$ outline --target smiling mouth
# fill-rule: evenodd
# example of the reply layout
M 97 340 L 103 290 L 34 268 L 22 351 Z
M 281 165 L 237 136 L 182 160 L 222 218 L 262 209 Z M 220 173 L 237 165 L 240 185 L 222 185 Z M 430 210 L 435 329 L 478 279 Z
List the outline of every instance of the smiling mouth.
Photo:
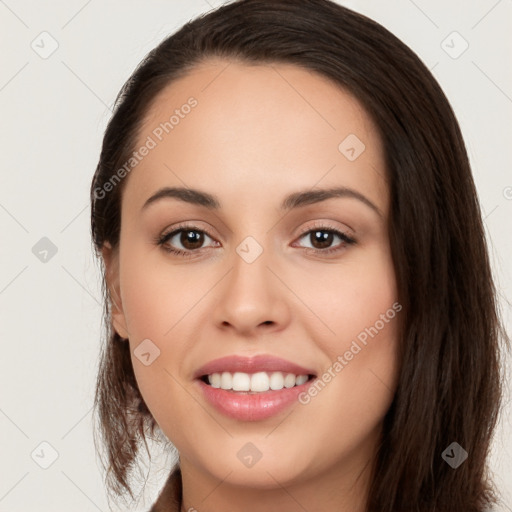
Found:
M 300 386 L 316 378 L 314 374 L 295 374 L 287 372 L 266 372 L 265 371 L 252 373 L 236 372 L 218 372 L 202 376 L 198 379 L 211 387 L 239 394 L 254 394 L 263 393 L 271 391 L 278 391 L 295 387 Z

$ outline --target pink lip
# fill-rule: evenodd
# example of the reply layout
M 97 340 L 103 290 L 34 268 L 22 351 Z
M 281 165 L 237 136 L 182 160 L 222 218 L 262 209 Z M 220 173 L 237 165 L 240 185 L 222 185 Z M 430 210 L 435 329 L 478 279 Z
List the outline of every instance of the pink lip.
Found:
M 263 354 L 251 357 L 247 357 L 234 355 L 216 359 L 204 365 L 194 373 L 194 378 L 199 378 L 205 375 L 216 373 L 228 372 L 232 373 L 236 372 L 253 373 L 264 371 L 270 372 L 279 371 L 286 373 L 292 373 L 296 375 L 315 375 L 314 371 L 278 357 Z
M 270 372 L 279 371 L 285 373 L 292 373 L 296 375 L 316 375 L 314 371 L 286 360 L 268 355 L 258 355 L 253 357 L 229 356 L 214 360 L 204 365 L 195 372 L 194 376 L 206 400 L 220 412 L 231 418 L 243 421 L 254 421 L 263 420 L 279 413 L 298 400 L 298 396 L 308 388 L 315 379 L 312 379 L 301 385 L 276 391 L 272 390 L 260 393 L 238 392 L 213 387 L 200 380 L 203 376 L 226 371 L 231 373 L 242 372 L 250 374 L 263 371 Z
M 257 421 L 266 419 L 283 411 L 293 403 L 298 401 L 299 394 L 306 391 L 307 389 L 316 379 L 312 379 L 303 384 L 289 388 L 284 388 L 278 391 L 272 391 L 250 394 L 247 392 L 235 392 L 218 388 L 214 388 L 200 380 L 196 381 L 199 385 L 205 399 L 220 412 L 231 418 L 243 421 Z

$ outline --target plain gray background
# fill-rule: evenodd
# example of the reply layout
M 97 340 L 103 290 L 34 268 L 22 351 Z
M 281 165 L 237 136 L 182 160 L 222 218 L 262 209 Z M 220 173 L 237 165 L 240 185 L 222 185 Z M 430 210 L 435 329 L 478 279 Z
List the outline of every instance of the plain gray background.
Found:
M 102 136 L 117 92 L 146 53 L 186 21 L 221 4 L 212 0 L 168 1 L 75 0 L 45 3 L 34 0 L 0 0 L 0 110 L 1 167 L 0 180 L 1 269 L 0 278 L 0 330 L 2 353 L 0 359 L 0 511 L 108 511 L 99 463 L 94 450 L 91 413 L 99 348 L 102 309 L 99 272 L 92 253 L 89 230 L 89 187 L 99 155 Z M 511 146 L 512 91 L 511 52 L 512 0 L 436 1 L 417 0 L 369 1 L 348 0 L 339 2 L 380 22 L 412 48 L 433 72 L 454 108 L 464 134 L 484 214 L 506 326 L 510 333 L 512 285 L 511 240 L 512 197 Z M 505 503 L 497 510 L 512 511 L 512 431 L 508 393 L 492 454 L 492 468 Z M 164 456 L 154 461 L 148 485 L 137 510 L 147 510 L 163 482 L 171 459 Z

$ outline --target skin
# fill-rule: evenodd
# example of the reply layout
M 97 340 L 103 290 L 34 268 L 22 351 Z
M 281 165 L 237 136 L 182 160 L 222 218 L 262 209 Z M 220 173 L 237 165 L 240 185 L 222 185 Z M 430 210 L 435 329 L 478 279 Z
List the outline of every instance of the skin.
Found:
M 212 359 L 229 355 L 272 354 L 314 369 L 319 376 L 347 351 L 360 332 L 374 325 L 398 299 L 387 231 L 389 192 L 386 181 L 382 143 L 370 118 L 353 97 L 322 76 L 291 65 L 249 65 L 233 61 L 208 60 L 168 87 L 156 98 L 140 131 L 138 148 L 161 122 L 193 96 L 199 103 L 130 173 L 123 193 L 120 244 L 114 253 L 107 243 L 103 253 L 114 300 L 113 323 L 118 333 L 129 340 L 135 374 L 140 390 L 158 425 L 179 450 L 183 479 L 184 510 L 212 511 L 363 511 L 382 422 L 396 390 L 398 314 L 352 358 L 307 405 L 297 403 L 280 414 L 263 421 L 241 422 L 222 415 L 204 400 L 192 373 Z M 347 186 L 366 196 L 380 210 L 381 215 L 355 197 L 337 197 L 282 213 L 278 208 L 284 197 L 294 191 Z M 143 204 L 155 191 L 166 186 L 186 186 L 216 195 L 222 205 L 218 212 L 168 197 L 141 211 Z M 191 258 L 172 255 L 153 240 L 185 220 L 208 232 L 199 250 L 178 235 L 173 238 L 174 248 L 196 250 Z M 358 243 L 346 246 L 336 235 L 326 247 L 341 249 L 327 256 L 306 230 L 320 226 L 339 230 L 353 236 Z M 337 148 L 348 134 L 355 134 L 367 147 L 357 159 L 351 162 Z M 240 257 L 235 249 L 249 235 L 263 248 L 263 253 L 251 264 Z M 146 367 L 132 352 L 146 338 L 159 348 L 160 356 Z M 249 441 L 263 454 L 255 465 L 247 469 L 236 454 Z

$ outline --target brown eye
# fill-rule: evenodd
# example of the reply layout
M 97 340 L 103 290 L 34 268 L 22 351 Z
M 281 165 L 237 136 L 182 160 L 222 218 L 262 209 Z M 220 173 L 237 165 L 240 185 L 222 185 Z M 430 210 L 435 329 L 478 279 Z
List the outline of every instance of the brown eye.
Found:
M 310 239 L 314 248 L 320 249 L 324 249 L 330 247 L 333 242 L 335 236 L 333 232 L 327 231 L 318 231 L 316 230 L 309 233 Z
M 169 233 L 164 234 L 156 239 L 157 244 L 162 246 L 167 252 L 185 256 L 192 255 L 202 249 L 207 239 L 209 239 L 214 242 L 213 238 L 208 235 L 205 231 L 191 226 L 183 226 L 175 229 Z
M 351 245 L 357 243 L 354 239 L 342 232 L 332 228 L 325 228 L 319 227 L 317 228 L 308 230 L 301 235 L 300 239 L 304 239 L 309 240 L 311 246 L 303 246 L 305 249 L 323 254 L 328 254 L 342 250 L 348 245 Z M 337 239 L 341 241 L 332 247 L 335 243 Z
M 185 249 L 192 250 L 200 248 L 204 242 L 204 233 L 199 231 L 193 230 L 182 230 L 179 237 L 179 241 Z

